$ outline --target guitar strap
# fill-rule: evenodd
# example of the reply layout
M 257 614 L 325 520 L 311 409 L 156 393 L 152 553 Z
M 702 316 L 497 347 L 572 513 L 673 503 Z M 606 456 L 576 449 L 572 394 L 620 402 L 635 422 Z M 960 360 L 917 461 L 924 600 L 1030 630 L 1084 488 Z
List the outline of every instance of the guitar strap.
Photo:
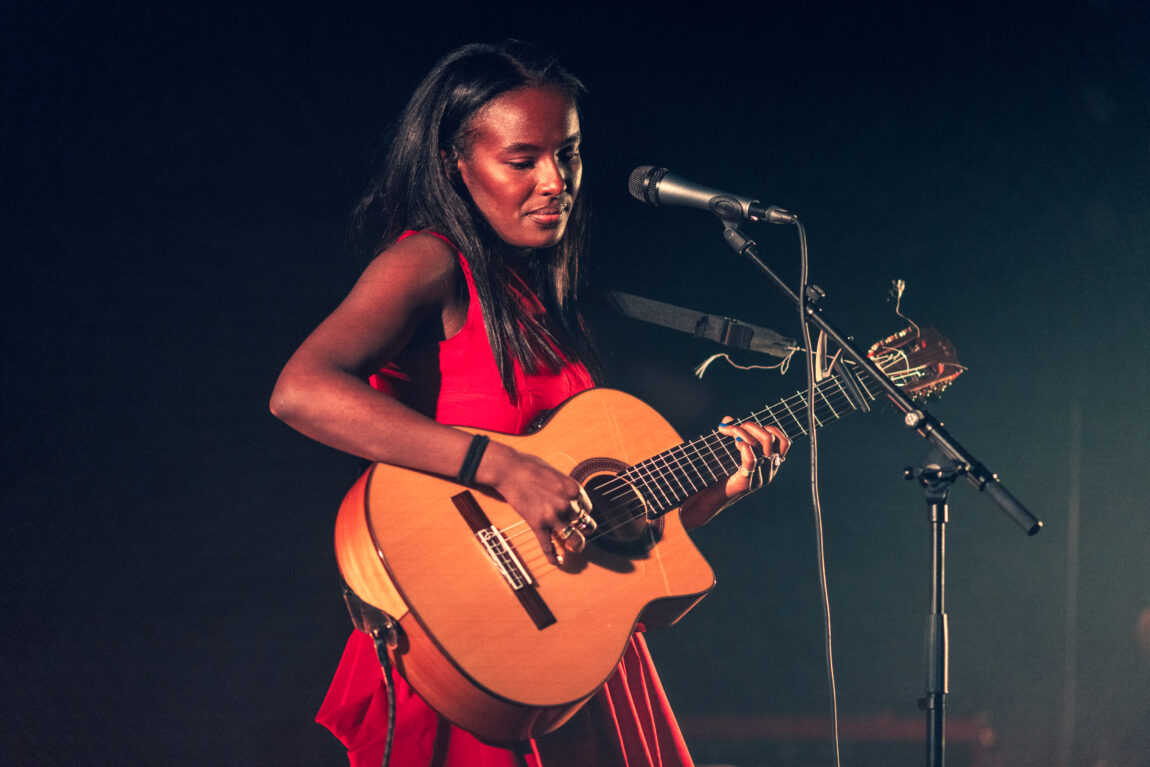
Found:
M 606 291 L 605 296 L 609 305 L 624 316 L 669 328 L 730 347 L 758 352 L 782 358 L 790 356 L 798 347 L 795 341 L 768 329 L 723 316 L 716 316 L 617 291 Z

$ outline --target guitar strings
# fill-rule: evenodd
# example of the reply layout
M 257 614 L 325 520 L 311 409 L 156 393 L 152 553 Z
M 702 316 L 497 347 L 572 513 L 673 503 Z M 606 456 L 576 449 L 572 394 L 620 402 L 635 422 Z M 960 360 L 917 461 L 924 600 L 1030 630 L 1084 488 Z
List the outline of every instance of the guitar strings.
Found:
M 632 466 L 607 480 L 596 492 L 622 519 L 614 525 L 598 527 L 587 541 L 611 534 L 649 515 L 652 508 L 660 516 L 677 507 L 692 495 L 720 481 L 739 465 L 738 452 L 733 439 L 716 430 Z M 816 385 L 816 401 L 814 412 L 817 424 L 821 425 L 857 408 L 843 387 L 839 377 L 831 376 Z M 807 404 L 802 392 L 790 396 L 735 423 L 754 421 L 760 424 L 768 423 L 780 427 L 787 417 L 806 435 L 800 417 Z M 897 384 L 930 374 L 924 366 L 911 367 L 905 352 L 896 351 L 875 357 L 875 364 Z M 534 537 L 534 532 L 521 520 L 500 531 L 509 542 Z M 872 402 L 876 398 L 861 375 L 859 385 Z M 700 488 L 691 477 L 691 471 L 703 482 Z M 888 370 L 896 364 L 904 366 L 902 371 Z M 711 483 L 705 481 L 704 470 L 712 475 Z M 714 464 L 721 470 L 716 474 Z
M 715 431 L 707 435 L 653 457 L 620 473 L 615 484 L 617 490 L 613 496 L 601 491 L 597 493 L 610 503 L 617 503 L 621 496 L 635 493 L 645 498 L 636 485 L 645 485 L 650 496 L 655 496 L 658 504 L 638 502 L 640 511 L 614 527 L 600 528 L 597 534 L 604 534 L 626 525 L 646 514 L 645 507 L 654 506 L 665 511 L 678 505 L 690 495 L 714 484 L 731 473 L 739 462 L 738 449 L 732 449 L 733 439 Z M 834 404 L 843 409 L 857 409 L 845 392 L 838 378 L 825 379 L 820 388 L 822 399 L 816 406 L 816 414 L 841 417 Z M 762 424 L 764 413 L 774 425 L 781 426 L 782 416 L 774 412 L 774 408 L 769 407 L 738 422 L 754 420 Z M 671 486 L 671 491 L 660 489 L 657 472 L 670 476 L 683 492 L 681 499 Z M 790 416 L 794 418 L 800 396 L 795 395 L 780 403 Z M 702 488 L 697 485 L 683 468 L 692 469 L 703 483 Z M 832 403 L 826 392 L 826 388 L 833 388 L 832 395 L 836 396 L 837 403 Z M 722 454 L 716 454 L 715 446 L 716 441 L 723 446 Z M 703 473 L 703 468 L 713 476 L 708 482 Z M 719 473 L 712 467 L 713 463 L 718 463 Z M 519 527 L 518 522 L 507 529 Z M 793 408 L 788 400 L 796 401 Z M 675 456 L 676 451 L 683 455 Z
M 597 489 L 597 494 L 624 518 L 616 525 L 599 527 L 587 541 L 612 533 L 648 515 L 647 508 L 655 508 L 661 514 L 680 505 L 683 500 L 728 476 L 740 462 L 733 438 L 714 431 L 708 434 L 653 457 L 622 472 Z M 857 409 L 836 376 L 821 381 L 818 390 L 822 401 L 816 401 L 816 416 L 839 418 L 841 414 L 835 404 L 845 412 Z M 782 415 L 774 412 L 781 405 L 788 415 L 801 425 L 795 415 L 802 395 L 793 395 L 772 407 L 768 407 L 738 422 L 755 421 L 764 424 L 763 414 L 770 417 L 766 420 L 781 428 Z M 535 535 L 525 521 L 518 521 L 501 531 L 511 541 Z M 659 474 L 668 475 L 683 493 L 678 493 L 664 480 L 669 489 L 661 489 Z M 687 470 L 692 470 L 704 484 L 701 488 L 692 480 Z M 705 480 L 703 469 L 712 475 L 710 483 Z M 619 500 L 631 496 L 620 508 Z M 646 486 L 647 496 L 641 491 L 640 484 Z M 722 445 L 721 453 L 715 452 L 716 445 Z M 837 399 L 833 403 L 826 389 Z M 717 463 L 720 471 L 716 473 L 713 463 Z M 867 395 L 874 398 L 867 389 Z
M 706 436 L 635 465 L 606 480 L 605 484 L 596 489 L 596 494 L 612 508 L 631 511 L 615 526 L 601 526 L 591 538 L 610 533 L 647 515 L 647 507 L 670 509 L 678 505 L 678 494 L 673 489 L 661 490 L 658 483 L 659 474 L 670 476 L 677 484 L 685 497 L 710 486 L 727 475 L 737 466 L 737 449 L 733 449 L 734 440 L 716 431 Z M 706 481 L 699 466 L 700 460 L 686 453 L 689 446 L 699 455 L 703 466 L 712 476 L 711 481 Z M 703 482 L 701 487 L 682 471 L 684 466 L 692 468 Z M 704 447 L 724 471 L 716 472 L 703 452 Z M 644 489 L 660 503 L 652 503 L 642 491 Z M 723 445 L 722 455 L 716 454 L 715 443 Z M 511 525 L 508 530 L 527 524 L 522 522 Z M 629 497 L 621 508 L 620 500 Z M 674 455 L 677 450 L 682 456 Z

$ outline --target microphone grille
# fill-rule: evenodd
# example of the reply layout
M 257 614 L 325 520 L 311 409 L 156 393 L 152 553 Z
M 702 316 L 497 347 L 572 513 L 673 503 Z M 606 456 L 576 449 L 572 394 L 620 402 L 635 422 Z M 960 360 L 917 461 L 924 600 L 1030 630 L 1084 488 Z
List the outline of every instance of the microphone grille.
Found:
M 639 166 L 632 171 L 629 180 L 629 193 L 636 199 L 642 202 L 657 206 L 659 204 L 657 184 L 669 171 L 664 168 L 657 168 L 653 166 Z

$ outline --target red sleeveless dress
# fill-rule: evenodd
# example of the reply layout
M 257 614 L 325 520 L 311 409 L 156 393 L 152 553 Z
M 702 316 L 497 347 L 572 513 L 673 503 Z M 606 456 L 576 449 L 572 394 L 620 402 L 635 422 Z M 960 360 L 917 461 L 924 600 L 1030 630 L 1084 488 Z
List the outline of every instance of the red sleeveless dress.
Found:
M 511 748 L 489 745 L 444 720 L 397 674 L 391 675 L 397 704 L 392 767 L 591 767 L 689 767 L 693 764 L 641 634 L 634 634 L 614 676 L 575 716 L 556 731 Z M 439 422 L 520 434 L 542 413 L 594 384 L 583 364 L 570 364 L 556 371 L 527 376 L 517 362 L 513 368 L 521 402 L 512 404 L 502 385 L 488 339 L 471 271 L 463 253 L 458 254 L 469 293 L 469 309 L 462 330 L 439 344 L 439 389 L 435 404 L 435 417 Z M 358 630 L 350 637 L 332 683 L 316 718 L 347 747 L 351 767 L 380 767 L 387 734 L 387 690 L 371 638 Z M 393 393 L 404 388 L 405 373 L 390 365 L 370 380 L 375 388 Z M 522 299 L 536 312 L 544 311 L 537 297 L 521 282 Z

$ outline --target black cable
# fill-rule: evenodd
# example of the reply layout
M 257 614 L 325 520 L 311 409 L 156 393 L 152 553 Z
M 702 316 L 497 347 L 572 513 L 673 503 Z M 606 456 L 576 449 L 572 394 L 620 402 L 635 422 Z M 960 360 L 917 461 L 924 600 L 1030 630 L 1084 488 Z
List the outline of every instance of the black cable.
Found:
M 394 687 L 391 675 L 391 665 L 386 646 L 387 639 L 384 630 L 377 627 L 372 630 L 371 634 L 380 663 L 387 691 L 387 710 L 388 722 L 385 748 L 382 767 L 388 767 L 390 760 L 394 737 L 396 702 Z

